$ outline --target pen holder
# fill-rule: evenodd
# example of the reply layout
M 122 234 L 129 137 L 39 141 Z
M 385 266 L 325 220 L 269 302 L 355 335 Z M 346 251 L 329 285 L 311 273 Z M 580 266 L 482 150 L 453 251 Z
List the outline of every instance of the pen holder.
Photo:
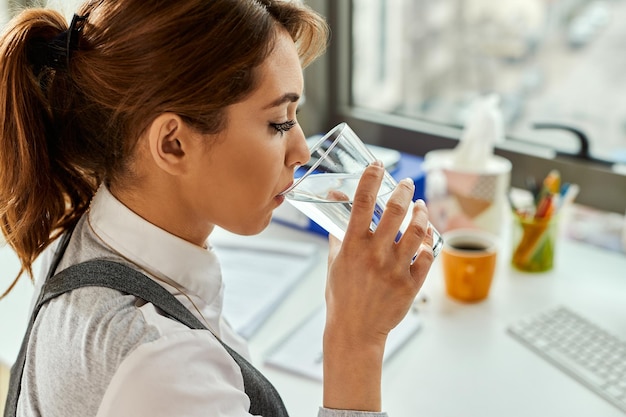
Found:
M 512 265 L 519 270 L 529 272 L 540 272 L 547 271 L 553 268 L 554 257 L 556 242 L 558 235 L 558 216 L 554 216 L 547 218 L 542 218 L 526 217 L 519 215 L 514 215 L 512 236 L 513 240 L 512 261 Z

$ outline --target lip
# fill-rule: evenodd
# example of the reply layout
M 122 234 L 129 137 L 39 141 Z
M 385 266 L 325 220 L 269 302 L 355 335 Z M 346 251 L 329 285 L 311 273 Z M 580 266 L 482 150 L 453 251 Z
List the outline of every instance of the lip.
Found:
M 284 197 L 285 191 L 286 191 L 293 185 L 294 181 L 292 180 L 277 196 Z
M 285 201 L 285 196 L 280 194 L 275 197 L 275 201 L 280 205 Z

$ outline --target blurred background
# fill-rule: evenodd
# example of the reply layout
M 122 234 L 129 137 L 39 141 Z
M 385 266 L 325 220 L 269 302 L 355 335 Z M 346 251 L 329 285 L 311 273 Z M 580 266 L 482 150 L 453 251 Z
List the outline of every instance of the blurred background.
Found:
M 564 132 L 533 129 L 535 123 L 561 124 L 583 130 L 591 140 L 590 151 L 594 157 L 626 163 L 626 101 L 622 98 L 626 90 L 626 27 L 623 23 L 626 17 L 626 0 L 353 0 L 352 11 L 353 66 L 352 91 L 354 104 L 369 109 L 423 119 L 442 124 L 463 125 L 468 105 L 476 96 L 492 92 L 499 93 L 508 135 L 551 146 L 574 153 L 579 147 L 577 139 Z
M 513 162 L 512 186 L 524 187 L 530 177 L 542 178 L 552 169 L 558 169 L 566 179 L 581 185 L 579 202 L 623 215 L 626 211 L 626 99 L 626 24 L 626 0 L 301 0 L 327 17 L 332 33 L 328 53 L 305 70 L 305 99 L 298 119 L 308 135 L 324 132 L 341 121 L 347 121 L 364 141 L 421 156 L 432 150 L 455 147 L 467 121 L 470 107 L 477 97 L 498 94 L 507 140 L 497 145 L 496 152 Z M 82 0 L 0 0 L 0 23 L 5 22 L 22 6 L 45 5 L 61 10 L 69 20 Z

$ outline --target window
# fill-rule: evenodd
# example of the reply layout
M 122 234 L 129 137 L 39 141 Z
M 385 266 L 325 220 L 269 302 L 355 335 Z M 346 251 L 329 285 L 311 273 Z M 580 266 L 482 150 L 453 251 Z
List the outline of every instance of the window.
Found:
M 506 141 L 498 145 L 495 152 L 513 161 L 512 186 L 523 186 L 528 176 L 543 177 L 552 168 L 559 168 L 564 178 L 581 185 L 580 203 L 624 214 L 626 207 L 626 102 L 621 96 L 626 93 L 626 29 L 621 23 L 626 15 L 626 0 L 599 1 L 595 0 L 367 0 L 337 1 L 308 0 L 309 4 L 328 17 L 333 36 L 326 63 L 307 70 L 307 100 L 325 104 L 328 111 L 323 122 L 314 126 L 321 130 L 341 120 L 347 120 L 365 141 L 421 155 L 433 149 L 454 147 L 460 137 L 469 105 L 476 97 L 490 93 L 498 93 L 506 130 Z M 320 93 L 320 79 L 325 82 L 327 93 Z M 320 75 L 328 68 L 325 78 Z
M 10 19 L 9 6 L 9 1 L 7 0 L 0 0 L 0 24 L 3 26 Z

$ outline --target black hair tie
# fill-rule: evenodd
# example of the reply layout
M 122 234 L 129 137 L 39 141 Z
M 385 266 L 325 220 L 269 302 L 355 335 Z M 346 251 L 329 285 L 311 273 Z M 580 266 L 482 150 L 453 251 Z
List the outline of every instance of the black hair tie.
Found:
M 33 65 L 35 74 L 38 75 L 45 66 L 57 70 L 68 70 L 72 51 L 78 50 L 79 38 L 89 14 L 81 16 L 74 14 L 70 25 L 68 29 L 49 41 L 37 40 L 29 47 L 28 56 L 29 61 Z

